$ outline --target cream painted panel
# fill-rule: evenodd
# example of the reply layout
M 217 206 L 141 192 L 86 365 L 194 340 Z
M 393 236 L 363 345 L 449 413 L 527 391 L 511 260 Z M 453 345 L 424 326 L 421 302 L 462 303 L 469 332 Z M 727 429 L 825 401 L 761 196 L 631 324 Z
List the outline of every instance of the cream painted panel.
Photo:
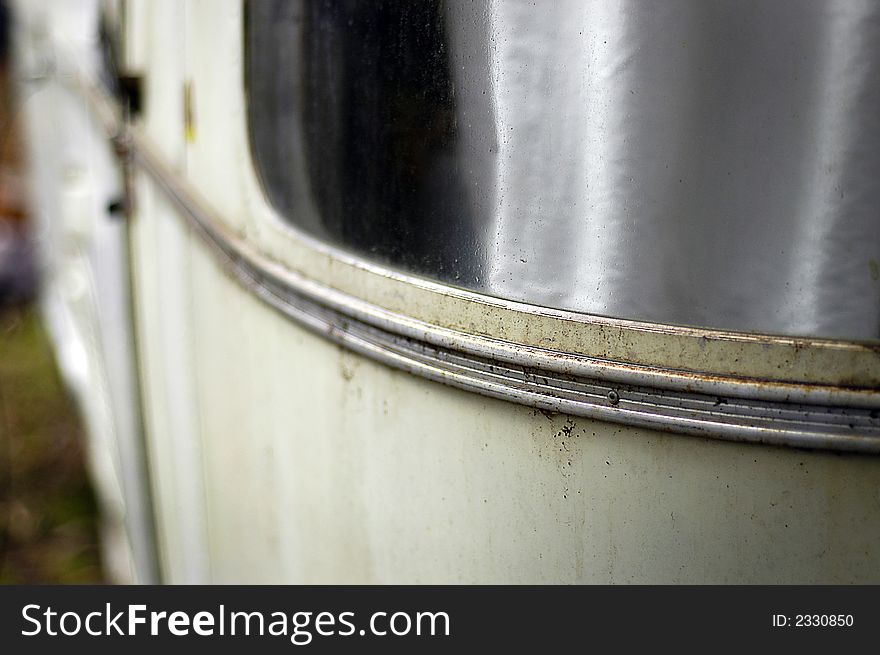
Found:
M 283 533 L 296 537 L 296 530 L 284 532 L 288 511 L 277 492 L 291 472 L 276 465 L 278 450 L 291 429 L 295 430 L 301 422 L 281 426 L 270 407 L 289 405 L 298 391 L 296 383 L 279 386 L 275 384 L 279 352 L 284 346 L 287 327 L 281 324 L 280 330 L 267 330 L 259 309 L 254 314 L 254 300 L 218 278 L 218 271 L 209 254 L 197 246 L 192 253 L 192 272 L 194 305 L 193 328 L 199 339 L 193 343 L 198 382 L 200 417 L 206 486 L 206 511 L 209 540 L 208 544 L 214 581 L 237 580 L 258 583 L 290 579 L 294 572 L 295 553 L 302 549 L 280 541 Z M 244 524 L 238 521 L 235 516 L 244 517 Z
M 187 234 L 164 199 L 147 180 L 141 177 L 136 189 L 138 203 L 132 238 L 132 256 L 144 411 L 150 469 L 157 519 L 158 543 L 164 577 L 167 582 L 198 583 L 207 579 L 208 575 L 204 521 L 204 494 L 201 471 L 200 435 L 196 416 L 189 306 L 188 251 L 191 235 Z
M 121 0 L 124 8 L 119 9 L 124 12 L 125 20 L 123 27 L 125 31 L 122 46 L 124 50 L 123 55 L 125 64 L 128 70 L 138 74 L 143 73 L 148 58 L 155 55 L 150 52 L 145 36 L 147 32 L 142 27 L 149 22 L 150 5 L 155 6 L 155 0 Z
M 198 425 L 193 357 L 192 302 L 189 275 L 192 236 L 161 194 L 142 176 L 138 176 L 132 232 L 132 259 L 148 452 L 156 507 L 159 548 L 165 581 L 179 583 L 198 583 L 209 579 L 200 443 L 201 433 Z M 159 150 L 183 173 L 185 161 L 183 115 L 184 6 L 179 3 L 167 0 L 152 2 L 138 16 L 143 19 L 144 79 L 145 104 L 143 126 Z
M 230 89 L 242 96 L 242 3 L 211 0 L 197 0 L 186 3 L 186 78 L 191 87 L 193 128 L 187 147 L 187 177 L 200 187 L 213 206 L 222 208 L 232 227 L 243 233 L 247 230 L 244 195 L 246 181 L 241 172 L 241 158 L 238 152 L 238 138 L 230 138 L 230 132 L 238 133 L 247 121 L 241 99 L 231 104 L 228 99 Z
M 735 444 L 635 429 L 540 412 L 433 384 L 351 354 L 291 324 L 229 281 L 203 253 L 193 259 L 196 341 L 212 571 L 216 582 L 692 582 L 864 582 L 880 580 L 880 459 Z
M 133 30 L 142 32 L 139 42 L 143 51 L 143 117 L 140 121 L 145 131 L 163 156 L 183 173 L 185 160 L 183 120 L 183 62 L 185 54 L 184 4 L 173 0 L 153 0 L 133 17 L 142 21 L 139 25 L 132 25 Z

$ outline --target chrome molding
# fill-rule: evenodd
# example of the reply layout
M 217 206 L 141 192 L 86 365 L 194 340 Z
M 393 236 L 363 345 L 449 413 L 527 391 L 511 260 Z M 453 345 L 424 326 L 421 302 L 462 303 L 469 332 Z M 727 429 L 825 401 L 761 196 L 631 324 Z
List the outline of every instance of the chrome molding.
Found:
M 546 412 L 557 412 L 628 425 L 733 441 L 880 454 L 880 389 L 792 383 L 694 373 L 690 371 L 646 366 L 523 345 L 437 326 L 377 306 L 310 279 L 263 256 L 226 226 L 225 222 L 163 158 L 141 132 L 120 123 L 111 102 L 95 86 L 79 84 L 99 118 L 136 167 L 145 172 L 170 199 L 224 269 L 248 291 L 299 324 L 347 348 L 401 370 L 454 387 L 525 405 Z

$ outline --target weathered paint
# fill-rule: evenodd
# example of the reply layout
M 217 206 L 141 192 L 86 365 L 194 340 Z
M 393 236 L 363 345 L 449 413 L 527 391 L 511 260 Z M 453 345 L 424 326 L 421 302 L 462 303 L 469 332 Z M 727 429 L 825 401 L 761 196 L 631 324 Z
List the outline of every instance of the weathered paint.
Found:
M 229 277 L 152 180 L 138 174 L 132 236 L 137 325 L 153 487 L 165 577 L 174 582 L 877 582 L 880 576 L 880 458 L 720 442 L 549 413 L 447 387 L 390 368 L 339 347 L 289 321 Z M 874 389 L 880 380 L 876 345 L 730 334 L 598 319 L 585 322 L 560 312 L 537 312 L 400 276 L 350 259 L 285 227 L 264 200 L 249 160 L 241 74 L 241 4 L 230 2 L 152 3 L 137 14 L 146 35 L 138 62 L 148 81 L 144 119 L 139 128 L 221 214 L 228 229 L 268 260 L 374 305 L 438 326 L 531 346 L 714 375 Z M 182 92 L 190 78 L 198 131 L 185 143 Z

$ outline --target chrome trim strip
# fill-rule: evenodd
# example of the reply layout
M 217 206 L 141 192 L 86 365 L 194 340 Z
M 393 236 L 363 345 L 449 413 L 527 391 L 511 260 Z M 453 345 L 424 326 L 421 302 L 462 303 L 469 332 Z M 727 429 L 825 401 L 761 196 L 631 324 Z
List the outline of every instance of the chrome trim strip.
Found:
M 129 149 L 133 162 L 161 188 L 212 252 L 223 268 L 249 291 L 286 316 L 326 338 L 393 367 L 455 387 L 522 404 L 543 411 L 558 412 L 622 424 L 734 441 L 880 454 L 880 390 L 791 383 L 696 374 L 692 372 L 643 366 L 526 346 L 440 327 L 389 311 L 316 282 L 261 255 L 230 229 L 189 183 L 180 177 L 136 128 L 122 127 L 100 91 L 86 87 L 85 93 L 110 132 Z

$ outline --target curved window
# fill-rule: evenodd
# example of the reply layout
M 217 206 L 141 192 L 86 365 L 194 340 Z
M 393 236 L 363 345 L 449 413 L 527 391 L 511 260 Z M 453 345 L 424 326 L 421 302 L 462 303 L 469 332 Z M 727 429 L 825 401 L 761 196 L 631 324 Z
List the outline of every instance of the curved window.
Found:
M 460 287 L 541 306 L 647 321 L 746 331 L 863 339 L 880 338 L 880 54 L 880 5 L 873 3 L 678 0 L 659 6 L 638 1 L 540 3 L 420 0 L 384 2 L 266 0 L 246 3 L 246 77 L 253 156 L 269 200 L 293 226 L 375 262 Z

